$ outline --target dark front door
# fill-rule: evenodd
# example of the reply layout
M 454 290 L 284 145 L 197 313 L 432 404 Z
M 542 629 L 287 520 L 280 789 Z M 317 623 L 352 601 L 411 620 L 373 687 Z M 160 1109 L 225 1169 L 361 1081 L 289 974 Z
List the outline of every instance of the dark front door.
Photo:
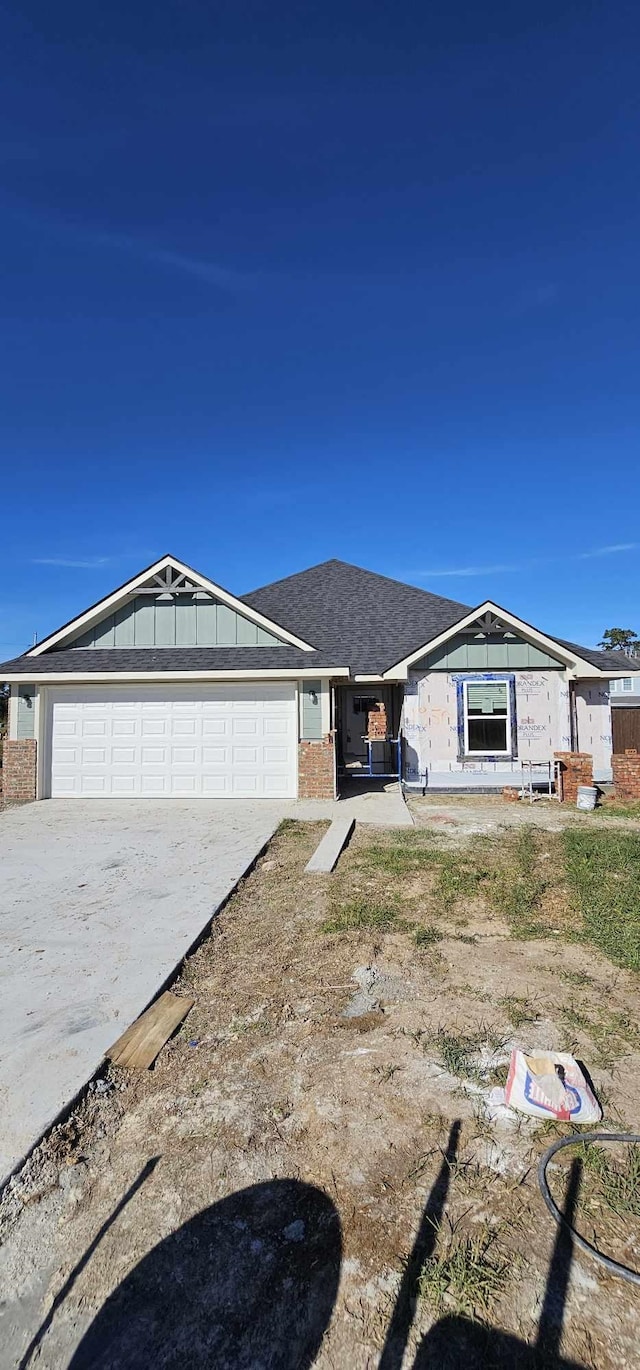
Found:
M 614 754 L 623 754 L 625 750 L 634 748 L 640 753 L 640 707 L 612 707 L 611 711 L 612 719 L 612 728 L 613 750 Z

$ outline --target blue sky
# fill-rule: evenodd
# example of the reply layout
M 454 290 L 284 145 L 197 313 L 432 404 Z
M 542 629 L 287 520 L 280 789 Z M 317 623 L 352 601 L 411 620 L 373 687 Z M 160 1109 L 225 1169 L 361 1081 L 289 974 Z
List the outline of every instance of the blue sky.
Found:
M 0 617 L 0 656 L 12 656 L 168 550 L 238 593 L 334 555 L 474 605 L 490 596 L 551 633 L 592 644 L 610 624 L 640 628 L 637 587 L 640 547 L 638 500 L 640 231 L 638 66 L 640 14 L 637 3 L 458 0 L 388 4 L 363 1 L 115 0 L 99 8 L 77 0 L 0 2 L 4 44 L 0 90 L 0 254 L 4 321 L 0 389 L 4 460 L 3 542 L 10 578 Z

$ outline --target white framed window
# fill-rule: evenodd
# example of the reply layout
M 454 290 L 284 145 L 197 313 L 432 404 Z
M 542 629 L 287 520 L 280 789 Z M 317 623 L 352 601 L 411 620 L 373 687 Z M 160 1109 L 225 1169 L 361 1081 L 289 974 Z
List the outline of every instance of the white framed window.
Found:
M 633 686 L 633 681 L 631 677 L 626 678 L 622 678 L 621 684 L 623 692 L 632 692 Z
M 464 711 L 464 742 L 466 755 L 511 756 L 511 701 L 508 681 L 465 681 L 463 687 Z

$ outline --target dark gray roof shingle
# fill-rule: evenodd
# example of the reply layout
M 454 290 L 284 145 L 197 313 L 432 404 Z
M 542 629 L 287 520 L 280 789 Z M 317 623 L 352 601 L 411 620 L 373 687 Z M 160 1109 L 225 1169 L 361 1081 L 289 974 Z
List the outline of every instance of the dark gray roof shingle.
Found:
M 640 670 L 640 658 L 630 658 L 624 653 L 580 646 L 576 644 L 562 639 L 554 638 L 560 645 L 577 654 L 601 671 L 612 670 L 618 672 L 622 669 L 630 675 Z
M 387 669 L 466 615 L 471 607 L 338 560 L 330 560 L 241 596 L 249 605 L 318 648 L 349 665 L 353 674 L 377 674 Z
M 29 675 L 82 672 L 198 671 L 273 670 L 307 670 L 339 667 L 346 664 L 322 652 L 308 652 L 292 646 L 276 647 L 152 648 L 79 648 L 47 652 L 37 657 L 25 655 L 0 665 L 0 676 L 18 673 Z

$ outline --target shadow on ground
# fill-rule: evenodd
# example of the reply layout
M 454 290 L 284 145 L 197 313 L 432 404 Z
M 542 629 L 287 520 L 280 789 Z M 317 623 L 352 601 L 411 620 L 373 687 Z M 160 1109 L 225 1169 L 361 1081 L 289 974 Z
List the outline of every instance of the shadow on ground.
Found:
M 581 1162 L 574 1161 L 571 1168 L 564 1213 L 565 1224 L 559 1228 L 549 1270 L 536 1341 L 531 1345 L 516 1337 L 461 1316 L 446 1316 L 434 1325 L 421 1341 L 413 1362 L 413 1370 L 525 1370 L 585 1370 L 580 1364 L 562 1357 L 560 1351 L 565 1308 L 573 1251 L 572 1237 L 568 1225 L 572 1222 L 580 1184 Z M 435 1253 L 439 1223 L 444 1213 L 452 1164 L 456 1159 L 460 1122 L 452 1125 L 439 1173 L 427 1200 L 412 1251 L 406 1266 L 379 1365 L 379 1370 L 401 1370 L 417 1303 L 419 1276 L 425 1261 Z
M 340 1271 L 342 1247 L 340 1220 L 332 1201 L 319 1189 L 294 1180 L 276 1180 L 246 1188 L 204 1210 L 156 1246 L 131 1272 L 100 1310 L 73 1357 L 68 1370 L 146 1370 L 179 1365 L 194 1370 L 258 1370 L 303 1370 L 313 1364 L 334 1306 Z
M 313 1365 L 331 1317 L 338 1288 L 342 1254 L 341 1224 L 336 1208 L 324 1191 L 294 1179 L 269 1181 L 244 1189 L 203 1210 L 151 1250 L 106 1301 L 71 1359 L 68 1370 L 144 1370 L 183 1366 L 196 1370 L 306 1370 Z M 559 1353 L 573 1251 L 570 1227 L 580 1185 L 580 1162 L 574 1161 L 570 1171 L 563 1225 L 559 1227 L 549 1270 L 537 1337 L 534 1344 L 460 1316 L 445 1316 L 421 1340 L 411 1366 L 418 1370 L 585 1370 Z M 402 1370 L 417 1306 L 421 1269 L 436 1249 L 460 1133 L 459 1121 L 451 1129 L 439 1173 L 426 1201 L 410 1257 L 406 1263 L 377 1370 Z M 159 1158 L 152 1158 L 111 1215 L 64 1286 L 20 1365 L 26 1367 L 50 1326 L 52 1318 L 109 1227 L 153 1169 Z

